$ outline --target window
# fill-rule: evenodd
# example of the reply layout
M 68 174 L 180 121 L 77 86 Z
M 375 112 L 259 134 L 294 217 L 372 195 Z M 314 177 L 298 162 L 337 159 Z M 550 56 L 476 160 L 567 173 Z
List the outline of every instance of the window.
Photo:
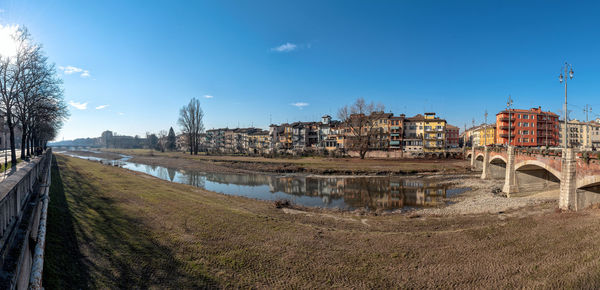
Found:
M 529 115 L 523 115 L 523 119 L 528 119 L 529 117 Z

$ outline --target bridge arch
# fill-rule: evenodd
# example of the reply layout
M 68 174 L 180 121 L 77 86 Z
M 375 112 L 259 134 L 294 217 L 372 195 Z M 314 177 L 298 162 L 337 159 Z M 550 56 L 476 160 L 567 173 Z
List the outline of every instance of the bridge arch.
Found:
M 506 169 L 507 163 L 505 158 L 501 156 L 497 155 L 492 157 L 491 156 L 491 160 L 489 160 L 487 176 L 488 178 L 497 179 L 504 179 L 506 174 Z
M 483 170 L 484 156 L 482 153 L 479 153 L 475 155 L 475 158 L 473 164 L 473 170 L 477 171 L 481 171 Z
M 538 167 L 544 169 L 549 172 L 556 178 L 559 180 L 561 179 L 561 173 L 557 170 L 553 168 L 542 162 L 535 160 L 526 160 L 515 165 L 515 171 L 531 169 L 534 169 L 534 167 Z
M 496 155 L 492 157 L 491 156 L 490 163 L 494 162 L 496 163 L 500 163 L 497 161 L 501 161 L 505 164 L 507 164 L 507 159 L 500 155 Z
M 526 193 L 533 193 L 535 192 L 559 189 L 561 180 L 561 175 L 559 171 L 542 162 L 535 160 L 526 160 L 515 165 L 515 172 L 516 184 L 518 187 L 519 192 Z
M 576 196 L 577 194 L 576 203 L 576 210 L 585 208 L 591 205 L 600 203 L 600 176 L 587 176 L 576 181 Z

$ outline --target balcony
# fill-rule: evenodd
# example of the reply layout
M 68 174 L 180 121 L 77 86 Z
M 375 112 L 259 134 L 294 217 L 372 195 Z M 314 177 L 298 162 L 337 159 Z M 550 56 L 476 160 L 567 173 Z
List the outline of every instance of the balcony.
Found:
M 501 117 L 497 120 L 502 121 L 504 122 L 509 120 L 509 119 L 506 115 L 506 117 Z M 512 123 L 515 119 L 514 115 L 513 114 L 510 119 L 511 121 Z
M 508 138 L 508 133 L 501 133 L 498 135 L 502 138 Z M 511 138 L 513 138 L 516 136 L 514 135 L 516 134 L 512 133 L 510 134 Z

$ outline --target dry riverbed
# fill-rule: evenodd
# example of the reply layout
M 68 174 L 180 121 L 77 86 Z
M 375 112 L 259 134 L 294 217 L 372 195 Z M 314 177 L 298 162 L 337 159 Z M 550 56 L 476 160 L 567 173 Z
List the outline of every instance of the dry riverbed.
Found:
M 501 182 L 478 180 L 475 174 L 456 176 L 447 181 L 471 186 L 474 190 L 452 198 L 453 204 L 443 208 L 418 210 L 402 214 L 373 214 L 280 206 L 267 202 L 220 194 L 185 185 L 167 182 L 144 174 L 74 158 L 60 156 L 54 170 L 48 232 L 47 258 L 44 281 L 47 288 L 286 288 L 572 288 L 579 287 L 594 288 L 600 286 L 600 231 L 600 210 L 590 209 L 575 213 L 560 213 L 553 193 L 508 199 L 492 192 Z

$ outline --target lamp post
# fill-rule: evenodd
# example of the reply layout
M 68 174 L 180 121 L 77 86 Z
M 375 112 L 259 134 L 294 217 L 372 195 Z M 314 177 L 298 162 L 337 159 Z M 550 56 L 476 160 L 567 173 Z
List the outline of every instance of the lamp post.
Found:
M 3 130 L 4 148 L 4 155 L 5 159 L 4 166 L 4 175 L 6 178 L 7 168 L 7 150 L 6 133 L 8 129 L 7 124 L 7 122 L 3 122 Z
M 512 146 L 511 145 L 511 107 L 513 103 L 513 101 L 510 95 L 509 96 L 507 101 L 508 117 L 508 147 Z
M 562 83 L 564 79 L 565 96 L 564 109 L 564 128 L 563 132 L 564 140 L 563 148 L 566 149 L 568 148 L 568 135 L 567 137 L 568 128 L 567 130 L 568 124 L 567 99 L 567 85 L 568 79 L 572 79 L 574 74 L 573 70 L 571 65 L 566 62 L 565 63 L 562 69 L 561 67 L 561 72 L 559 76 L 559 82 Z M 563 76 L 563 72 L 564 70 L 564 74 Z

